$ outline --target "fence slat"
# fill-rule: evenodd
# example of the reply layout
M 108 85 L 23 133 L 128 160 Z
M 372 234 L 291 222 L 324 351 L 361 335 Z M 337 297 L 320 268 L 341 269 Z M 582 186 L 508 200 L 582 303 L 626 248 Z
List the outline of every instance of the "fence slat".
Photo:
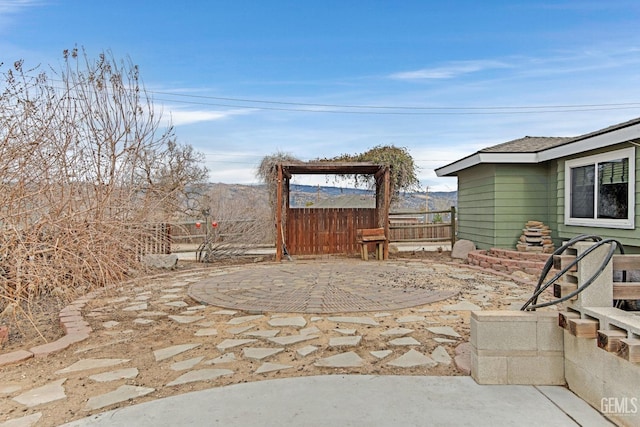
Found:
M 397 211 L 390 213 L 390 233 L 389 240 L 392 242 L 417 242 L 421 241 L 430 242 L 450 241 L 453 245 L 455 241 L 455 207 L 449 210 L 435 211 Z M 444 214 L 442 220 L 447 219 L 451 222 L 432 223 L 426 222 L 425 219 L 434 214 Z
M 360 250 L 356 242 L 355 233 L 356 228 L 371 228 L 376 226 L 375 209 L 314 208 L 294 208 L 288 210 L 287 217 L 292 225 L 287 236 L 287 248 L 292 255 L 343 254 L 358 254 Z

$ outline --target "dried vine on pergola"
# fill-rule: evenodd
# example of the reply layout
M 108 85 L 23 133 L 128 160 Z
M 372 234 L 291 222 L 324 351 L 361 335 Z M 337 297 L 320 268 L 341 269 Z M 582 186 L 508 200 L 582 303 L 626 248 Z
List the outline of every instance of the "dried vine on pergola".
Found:
M 313 162 L 367 162 L 384 165 L 389 165 L 391 170 L 390 181 L 392 198 L 396 199 L 401 191 L 410 191 L 419 189 L 419 181 L 416 174 L 417 168 L 413 159 L 407 149 L 391 145 L 387 146 L 377 146 L 363 153 L 351 155 L 344 154 L 331 158 L 319 158 Z M 274 209 L 276 203 L 275 196 L 277 188 L 277 165 L 283 163 L 304 163 L 298 159 L 286 153 L 278 152 L 278 153 L 264 157 L 257 171 L 257 176 L 267 187 L 271 208 Z M 375 188 L 375 178 L 370 175 L 336 175 L 335 180 L 352 179 L 356 187 L 363 184 L 370 188 Z

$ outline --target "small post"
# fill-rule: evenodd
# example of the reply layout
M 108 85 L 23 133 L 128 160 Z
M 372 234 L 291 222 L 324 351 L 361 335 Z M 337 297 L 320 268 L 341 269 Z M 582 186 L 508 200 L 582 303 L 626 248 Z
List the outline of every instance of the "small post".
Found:
M 282 203 L 283 197 L 282 193 L 283 189 L 283 169 L 282 164 L 278 164 L 277 167 L 278 179 L 277 183 L 276 208 L 276 216 L 275 220 L 276 234 L 276 261 L 278 262 L 282 260 L 283 254 L 283 249 L 284 241 L 282 240 L 284 237 L 283 226 L 283 222 Z
M 451 214 L 450 212 L 451 218 L 450 222 L 451 224 L 451 248 L 453 251 L 453 247 L 456 241 L 456 209 L 453 205 L 451 208 Z
M 611 243 L 607 243 L 589 253 L 579 264 L 575 276 L 577 280 L 577 286 L 580 287 L 594 276 L 597 276 L 591 285 L 578 294 L 577 300 L 573 302 L 572 306 L 577 311 L 584 307 L 611 307 L 613 303 L 613 262 L 611 259 L 604 267 L 602 264 L 609 250 Z M 577 242 L 572 246 L 576 251 L 576 256 L 579 256 L 596 244 L 592 242 Z

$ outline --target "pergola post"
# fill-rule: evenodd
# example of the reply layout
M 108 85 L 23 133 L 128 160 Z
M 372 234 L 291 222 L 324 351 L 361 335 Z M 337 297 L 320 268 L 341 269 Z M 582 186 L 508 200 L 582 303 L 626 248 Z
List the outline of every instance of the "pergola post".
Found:
M 383 210 L 382 214 L 384 223 L 383 227 L 385 231 L 385 235 L 387 238 L 383 245 L 384 251 L 383 259 L 387 260 L 389 256 L 390 223 L 389 219 L 390 209 L 391 190 L 390 187 L 390 167 L 387 165 L 385 168 L 384 177 L 384 181 Z
M 390 201 L 391 194 L 390 187 L 390 167 L 386 165 L 380 167 L 380 170 L 375 174 L 376 190 L 376 199 L 377 227 L 384 229 L 384 232 L 387 239 L 383 245 L 383 259 L 388 259 L 389 249 L 390 228 L 389 223 Z
M 277 164 L 277 171 L 278 175 L 277 182 L 276 213 L 275 223 L 276 231 L 276 262 L 281 261 L 283 256 L 283 237 L 284 239 L 283 223 L 282 219 L 283 219 L 282 205 L 283 197 L 283 167 L 281 164 Z

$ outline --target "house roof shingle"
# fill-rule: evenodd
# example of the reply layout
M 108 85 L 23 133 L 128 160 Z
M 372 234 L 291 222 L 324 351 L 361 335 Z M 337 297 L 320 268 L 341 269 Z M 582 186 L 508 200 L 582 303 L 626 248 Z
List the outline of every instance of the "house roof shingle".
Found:
M 572 137 L 537 137 L 525 136 L 525 137 L 517 139 L 482 149 L 480 152 L 495 153 L 532 153 L 541 151 L 564 143 L 574 138 Z
M 479 152 L 494 153 L 535 153 L 567 143 L 574 142 L 620 129 L 640 123 L 640 117 L 631 120 L 581 135 L 572 137 L 534 137 L 528 136 L 492 146 L 479 150 Z
M 534 137 L 528 136 L 482 149 L 475 153 L 435 170 L 438 176 L 455 176 L 459 171 L 481 163 L 534 163 L 579 153 L 626 141 L 634 143 L 640 142 L 640 117 L 578 136 L 572 137 Z

